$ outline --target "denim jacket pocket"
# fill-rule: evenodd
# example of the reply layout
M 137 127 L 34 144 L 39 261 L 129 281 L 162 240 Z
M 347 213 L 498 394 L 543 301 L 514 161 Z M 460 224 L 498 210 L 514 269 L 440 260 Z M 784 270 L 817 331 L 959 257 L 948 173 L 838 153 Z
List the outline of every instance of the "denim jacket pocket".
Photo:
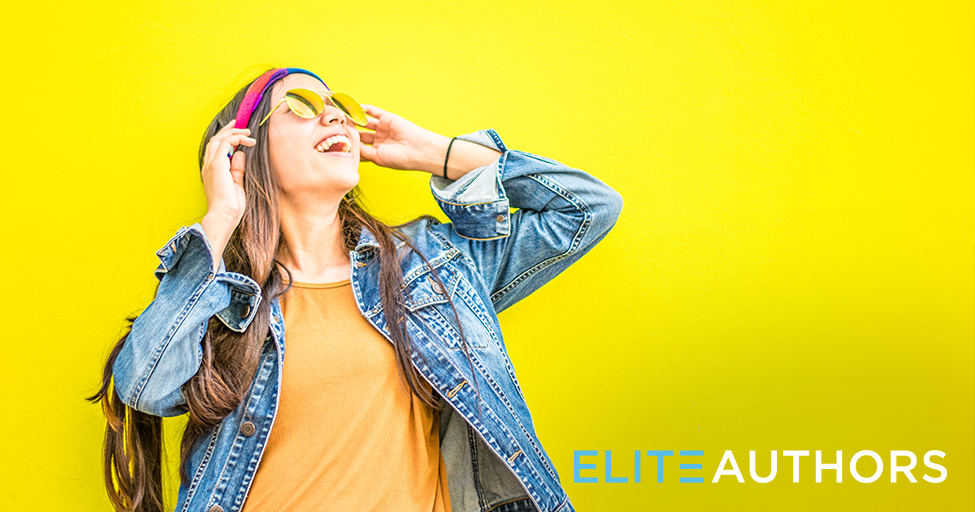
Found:
M 451 264 L 438 266 L 436 270 L 447 289 L 440 285 L 429 270 L 419 275 L 408 284 L 404 293 L 408 295 L 406 306 L 414 322 L 420 325 L 442 342 L 448 349 L 462 349 L 462 335 L 468 347 L 479 348 L 488 347 L 492 338 L 483 323 L 472 310 L 465 298 L 470 295 L 467 282 Z M 454 313 L 454 308 L 461 321 L 459 326 Z

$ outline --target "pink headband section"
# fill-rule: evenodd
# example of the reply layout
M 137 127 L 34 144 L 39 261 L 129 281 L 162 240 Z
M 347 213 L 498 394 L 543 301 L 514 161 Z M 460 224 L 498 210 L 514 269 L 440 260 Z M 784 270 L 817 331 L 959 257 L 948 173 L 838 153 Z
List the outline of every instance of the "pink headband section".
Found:
M 248 125 L 255 109 L 262 99 L 265 93 L 276 82 L 289 74 L 296 73 L 301 73 L 309 75 L 325 83 L 319 77 L 310 71 L 299 68 L 276 68 L 266 72 L 253 82 L 246 92 L 236 116 L 235 128 L 246 128 Z M 328 91 L 328 85 L 324 86 Z

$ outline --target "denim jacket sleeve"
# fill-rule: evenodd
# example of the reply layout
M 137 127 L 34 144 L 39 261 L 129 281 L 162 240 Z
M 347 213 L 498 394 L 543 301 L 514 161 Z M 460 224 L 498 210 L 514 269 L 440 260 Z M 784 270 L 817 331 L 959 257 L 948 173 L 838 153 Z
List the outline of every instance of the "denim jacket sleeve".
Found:
M 578 260 L 606 235 L 615 224 L 622 209 L 623 200 L 619 193 L 588 173 L 571 168 L 551 159 L 506 148 L 495 130 L 482 130 L 457 138 L 486 146 L 503 153 L 495 162 L 472 171 L 457 180 L 434 176 L 430 184 L 434 197 L 451 222 L 435 227 L 472 260 L 490 290 L 495 311 L 500 312 L 535 291 Z M 510 214 L 509 207 L 519 208 Z
M 222 257 L 216 272 L 211 247 L 202 225 L 198 223 L 188 228 L 184 227 L 156 253 L 161 262 L 154 274 L 160 282 L 154 301 L 134 320 L 131 331 L 114 363 L 113 374 L 115 388 L 124 403 L 135 409 L 158 416 L 175 416 L 186 412 L 186 400 L 181 388 L 199 369 L 202 359 L 201 341 L 211 318 L 215 315 L 230 329 L 242 333 L 254 318 L 261 298 L 260 286 L 248 276 L 226 271 Z

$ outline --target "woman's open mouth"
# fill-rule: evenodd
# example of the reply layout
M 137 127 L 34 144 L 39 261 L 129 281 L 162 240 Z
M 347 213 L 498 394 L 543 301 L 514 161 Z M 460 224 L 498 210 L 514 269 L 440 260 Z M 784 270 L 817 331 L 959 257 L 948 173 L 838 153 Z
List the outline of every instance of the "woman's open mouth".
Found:
M 349 137 L 342 135 L 334 135 L 318 143 L 314 148 L 320 153 L 338 155 L 350 155 L 352 146 Z

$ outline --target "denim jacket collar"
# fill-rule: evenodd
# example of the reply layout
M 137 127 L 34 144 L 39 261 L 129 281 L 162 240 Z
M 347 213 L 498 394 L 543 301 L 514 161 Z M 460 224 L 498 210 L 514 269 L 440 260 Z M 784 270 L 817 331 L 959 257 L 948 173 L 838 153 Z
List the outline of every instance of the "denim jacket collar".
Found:
M 359 256 L 364 257 L 370 252 L 370 249 L 379 249 L 379 244 L 374 234 L 368 228 L 364 223 L 361 227 L 361 231 L 359 240 L 354 250 Z
M 355 254 L 365 263 L 370 257 L 378 251 L 380 246 L 376 237 L 365 224 L 361 224 L 361 231 L 359 240 L 354 250 Z M 394 239 L 396 249 L 400 249 L 405 243 Z

